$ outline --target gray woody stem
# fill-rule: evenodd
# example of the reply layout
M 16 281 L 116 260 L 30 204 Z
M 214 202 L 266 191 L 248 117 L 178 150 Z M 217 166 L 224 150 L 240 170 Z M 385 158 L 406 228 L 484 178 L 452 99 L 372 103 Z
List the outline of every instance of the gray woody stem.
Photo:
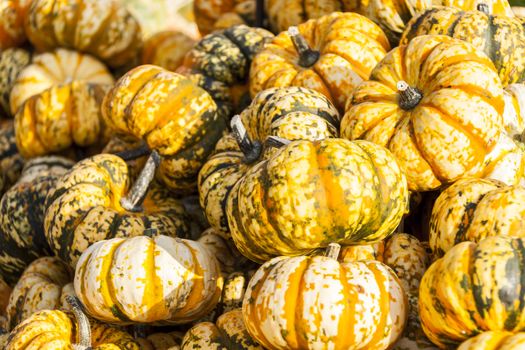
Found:
M 235 138 L 239 146 L 245 157 L 245 162 L 249 164 L 254 162 L 259 158 L 262 151 L 262 144 L 258 141 L 252 141 L 249 137 L 245 128 L 239 115 L 235 115 L 231 121 L 231 127 Z
M 144 167 L 127 195 L 121 199 L 120 203 L 124 209 L 133 212 L 138 212 L 142 211 L 142 204 L 147 193 L 149 186 L 155 175 L 155 172 L 160 163 L 160 156 L 156 150 L 153 150 L 148 158 Z
M 338 244 L 336 243 L 330 243 L 326 249 L 325 254 L 325 256 L 333 259 L 336 260 L 338 259 L 341 248 L 342 247 Z
M 78 350 L 91 350 L 91 330 L 90 323 L 88 318 L 83 311 L 80 301 L 74 296 L 68 295 L 65 299 L 70 305 L 75 316 L 77 322 L 78 338 L 78 343 L 73 344 L 73 349 Z
M 319 60 L 320 54 L 319 52 L 310 48 L 306 40 L 300 33 L 296 26 L 291 26 L 287 31 L 299 56 L 299 65 L 305 68 L 308 68 L 312 66 Z

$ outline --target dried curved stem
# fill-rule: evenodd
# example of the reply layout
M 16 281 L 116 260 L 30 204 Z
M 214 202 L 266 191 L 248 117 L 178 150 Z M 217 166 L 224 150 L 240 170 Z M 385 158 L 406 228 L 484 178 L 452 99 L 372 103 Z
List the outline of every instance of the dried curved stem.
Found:
M 239 146 L 245 157 L 245 162 L 249 164 L 255 162 L 260 157 L 262 150 L 262 144 L 258 141 L 252 141 L 249 136 L 245 128 L 239 115 L 235 115 L 231 121 L 231 127 L 235 138 Z
M 145 143 L 135 148 L 114 153 L 114 155 L 118 156 L 119 157 L 125 161 L 128 161 L 136 159 L 147 155 L 151 153 L 151 151 L 148 146 Z
M 150 184 L 155 176 L 155 172 L 160 163 L 160 156 L 156 150 L 153 150 L 148 158 L 144 167 L 127 195 L 120 200 L 121 206 L 125 209 L 132 212 L 139 212 L 143 210 L 142 205 L 147 193 Z
M 82 308 L 80 301 L 75 296 L 68 295 L 65 299 L 71 307 L 77 322 L 78 338 L 78 343 L 72 345 L 75 350 L 91 350 L 91 330 L 90 323 L 88 318 L 85 314 Z
M 299 56 L 299 65 L 305 68 L 308 68 L 314 65 L 319 59 L 320 55 L 319 51 L 314 50 L 310 48 L 306 40 L 300 33 L 296 26 L 291 26 L 287 31 L 290 37 Z

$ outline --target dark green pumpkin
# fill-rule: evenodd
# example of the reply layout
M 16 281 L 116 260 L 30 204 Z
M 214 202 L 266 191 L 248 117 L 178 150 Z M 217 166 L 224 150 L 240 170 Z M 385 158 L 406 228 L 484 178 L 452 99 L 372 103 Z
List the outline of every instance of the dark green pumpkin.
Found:
M 206 36 L 200 41 L 195 46 L 186 56 L 182 65 L 178 71 L 188 76 L 198 85 L 210 93 L 217 105 L 221 116 L 228 118 L 248 105 L 250 100 L 247 88 L 247 80 L 252 59 L 267 41 L 273 38 L 273 34 L 261 28 L 254 28 L 243 25 L 236 25 L 224 30 L 215 32 Z
M 45 213 L 44 204 L 47 193 L 53 188 L 59 177 L 69 169 L 74 163 L 64 158 L 51 156 L 32 159 L 26 164 L 19 180 L 3 196 L 0 202 L 0 273 L 8 283 L 14 283 L 29 263 L 42 256 L 50 255 L 51 251 L 46 241 L 43 222 Z
M 0 53 L 0 108 L 3 115 L 7 117 L 11 117 L 11 112 L 9 102 L 10 93 L 19 74 L 31 61 L 31 55 L 27 50 L 20 48 L 10 48 Z
M 446 35 L 472 43 L 476 48 L 484 52 L 493 62 L 504 85 L 525 81 L 525 30 L 521 21 L 517 18 L 508 17 L 503 15 L 490 15 L 480 11 L 464 11 L 451 7 L 436 7 L 421 14 L 410 21 L 407 26 L 400 41 L 400 45 L 406 45 L 413 37 L 430 34 L 439 34 Z

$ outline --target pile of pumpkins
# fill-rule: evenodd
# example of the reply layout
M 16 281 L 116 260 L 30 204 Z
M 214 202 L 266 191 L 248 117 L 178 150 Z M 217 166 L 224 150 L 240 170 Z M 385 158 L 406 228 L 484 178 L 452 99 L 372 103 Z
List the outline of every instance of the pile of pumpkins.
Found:
M 525 348 L 525 84 L 525 19 L 515 15 L 507 0 L 456 1 L 224 0 L 194 0 L 194 18 L 203 38 L 192 38 L 174 29 L 143 36 L 140 17 L 119 0 L 0 0 L 0 348 L 8 350 L 57 349 L 187 350 L 191 349 L 300 350 L 342 349 L 355 350 L 517 350 Z

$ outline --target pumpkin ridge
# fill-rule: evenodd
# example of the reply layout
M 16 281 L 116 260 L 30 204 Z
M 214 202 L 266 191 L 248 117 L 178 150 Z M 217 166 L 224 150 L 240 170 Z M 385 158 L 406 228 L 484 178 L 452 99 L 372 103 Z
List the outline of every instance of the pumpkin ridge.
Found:
M 100 293 L 106 301 L 107 305 L 109 300 L 112 304 L 111 309 L 111 313 L 120 320 L 125 321 L 130 321 L 123 310 L 122 306 L 116 297 L 116 290 L 113 283 L 112 274 L 110 270 L 111 266 L 111 261 L 113 261 L 115 255 L 115 251 L 124 243 L 127 241 L 121 240 L 113 244 L 108 254 L 103 261 L 101 270 L 99 275 L 105 276 L 105 279 L 100 281 Z M 86 264 L 92 259 L 91 258 L 86 260 Z M 82 280 L 84 277 L 83 273 Z
M 77 42 L 77 40 L 71 43 L 73 47 L 78 47 L 79 51 L 92 52 L 96 52 L 95 48 L 99 43 L 100 39 L 107 34 L 109 25 L 112 19 L 111 15 L 115 9 L 115 2 L 110 2 L 108 5 L 112 7 L 111 11 L 106 12 L 106 17 L 101 21 L 97 23 L 98 28 L 97 31 L 92 34 L 88 45 L 84 47 L 80 47 L 80 43 Z M 79 18 L 82 18 L 84 13 L 83 7 L 86 5 L 80 1 L 76 14 L 80 14 Z M 75 29 L 78 31 L 81 30 L 81 26 L 75 24 Z M 103 59 L 105 59 L 104 55 L 99 52 L 96 53 Z M 75 39 L 79 37 L 76 34 Z M 97 13 L 97 17 L 101 14 Z M 76 24 L 77 22 L 71 22 Z
M 465 16 L 465 12 L 464 11 L 460 11 L 456 13 L 453 15 L 457 16 L 456 18 L 450 25 L 447 32 L 447 35 L 452 37 L 458 24 Z M 424 16 L 419 16 L 418 19 L 420 23 L 424 18 Z M 438 10 L 439 9 L 433 9 L 434 12 Z M 416 30 L 417 32 L 417 28 L 416 26 Z
M 342 347 L 355 345 L 356 341 L 354 332 L 356 319 L 352 317 L 356 312 L 355 307 L 355 303 L 351 302 L 355 299 L 351 297 L 356 295 L 355 294 L 351 295 L 351 289 L 346 276 L 345 266 L 342 263 L 339 267 L 339 280 L 342 286 L 343 302 L 343 310 L 342 310 L 338 326 L 338 338 L 341 337 L 345 339 L 345 343 L 342 343 Z

